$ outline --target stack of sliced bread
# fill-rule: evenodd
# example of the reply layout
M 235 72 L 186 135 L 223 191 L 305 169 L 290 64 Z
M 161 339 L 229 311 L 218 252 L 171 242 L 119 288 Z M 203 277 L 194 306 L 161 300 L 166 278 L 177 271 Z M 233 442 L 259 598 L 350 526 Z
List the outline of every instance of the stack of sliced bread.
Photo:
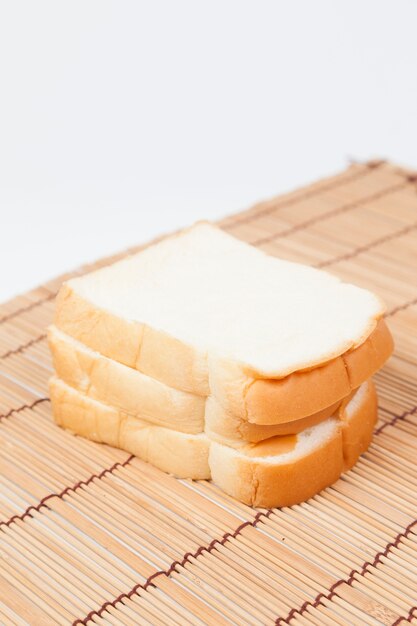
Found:
M 265 507 L 289 505 L 306 500 L 336 480 L 342 472 L 350 468 L 369 445 L 377 413 L 376 393 L 371 378 L 393 351 L 392 337 L 383 319 L 384 305 L 373 293 L 346 283 L 326 272 L 274 258 L 208 224 L 199 224 L 114 264 L 63 284 L 58 297 L 55 322 L 48 333 L 56 374 L 49 383 L 55 422 L 76 434 L 123 449 L 180 478 L 211 479 L 227 493 L 248 504 Z

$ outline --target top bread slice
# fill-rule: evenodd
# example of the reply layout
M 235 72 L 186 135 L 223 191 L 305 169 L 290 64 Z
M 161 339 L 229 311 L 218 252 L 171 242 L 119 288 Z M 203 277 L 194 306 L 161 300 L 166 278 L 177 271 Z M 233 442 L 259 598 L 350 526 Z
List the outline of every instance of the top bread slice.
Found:
M 383 303 L 371 292 L 345 283 L 325 272 L 274 258 L 208 224 L 199 224 L 165 240 L 133 256 L 64 284 L 58 296 L 55 323 L 61 330 L 107 357 L 136 369 L 172 387 L 204 396 L 214 394 L 225 410 L 245 415 L 249 422 L 267 424 L 305 417 L 341 399 L 379 369 L 392 350 L 392 342 L 389 332 L 380 320 L 384 311 Z M 380 342 L 366 341 L 377 328 Z M 351 355 L 352 366 L 350 370 L 342 355 Z M 320 389 L 334 389 L 323 396 Z M 357 350 L 364 345 L 362 356 Z

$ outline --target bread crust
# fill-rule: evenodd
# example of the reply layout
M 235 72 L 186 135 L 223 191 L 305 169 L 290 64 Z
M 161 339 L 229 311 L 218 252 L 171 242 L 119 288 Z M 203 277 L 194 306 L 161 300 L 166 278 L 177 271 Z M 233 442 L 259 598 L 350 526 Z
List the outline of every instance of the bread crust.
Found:
M 213 395 L 225 411 L 251 423 L 262 425 L 280 424 L 304 418 L 340 401 L 377 371 L 391 354 L 393 347 L 392 337 L 383 319 L 371 321 L 369 329 L 369 335 L 362 344 L 316 367 L 300 370 L 281 378 L 263 378 L 256 375 L 241 364 L 201 352 L 165 333 L 133 321 L 122 319 L 103 309 L 98 309 L 74 291 L 70 282 L 63 285 L 57 298 L 55 324 L 59 329 L 105 356 L 144 373 L 174 388 L 203 396 Z
M 116 408 L 131 416 L 150 422 L 157 425 L 187 433 L 197 434 L 204 430 L 205 416 L 205 398 L 200 396 L 169 387 L 163 383 L 136 370 L 103 356 L 51 326 L 48 333 L 48 340 L 53 359 L 54 368 L 59 378 L 68 384 L 91 398 Z
M 70 336 L 76 339 L 92 349 L 118 362 L 134 368 L 140 348 L 144 330 L 143 325 L 122 319 L 103 309 L 96 308 L 93 304 L 76 293 L 69 283 L 64 283 L 58 292 L 55 309 L 55 326 Z
M 370 382 L 365 384 L 360 401 L 349 416 L 346 412 L 346 405 L 342 406 L 339 412 L 340 423 L 336 423 L 332 435 L 310 453 L 301 458 L 282 464 L 274 464 L 263 459 L 246 457 L 238 451 L 227 446 L 214 442 L 210 446 L 209 461 L 213 481 L 228 494 L 249 505 L 270 508 L 275 507 L 290 506 L 307 500 L 337 480 L 343 471 L 349 470 L 370 444 L 373 428 L 376 420 L 377 400 L 374 385 Z
M 304 372 L 297 372 L 285 378 L 276 380 L 268 379 L 255 379 L 248 389 L 245 399 L 247 420 L 252 423 L 261 424 L 286 423 L 290 421 L 294 421 L 315 413 L 341 400 L 349 394 L 351 389 L 343 358 L 339 357 L 324 365 Z
M 206 479 L 210 478 L 211 474 L 208 462 L 209 440 L 203 435 L 191 435 L 160 427 L 129 416 L 121 411 L 93 400 L 54 377 L 50 379 L 49 387 L 53 413 L 56 423 L 67 430 L 96 442 L 108 444 L 127 451 L 158 468 L 179 478 Z
M 347 471 L 353 467 L 359 458 L 368 448 L 371 443 L 373 430 L 377 421 L 378 415 L 377 407 L 378 403 L 376 390 L 373 381 L 369 380 L 358 392 L 364 394 L 364 398 L 357 398 L 349 407 L 346 402 L 343 402 L 338 412 L 342 430 L 344 471 Z
M 348 374 L 350 385 L 352 389 L 357 387 L 379 370 L 392 353 L 394 348 L 393 338 L 385 321 L 381 319 L 374 330 L 366 341 L 356 348 L 349 351 L 342 356 Z
M 228 494 L 249 505 L 270 508 L 275 507 L 290 506 L 308 499 L 338 479 L 343 469 L 343 459 L 341 430 L 336 425 L 332 436 L 319 447 L 315 449 L 306 456 L 289 463 L 276 465 L 257 459 L 248 458 L 243 455 L 231 453 L 231 449 L 226 446 L 213 442 L 210 447 L 209 460 L 213 481 Z
M 276 436 L 280 436 L 296 434 L 301 432 L 306 429 L 322 422 L 334 415 L 341 404 L 341 400 L 314 414 L 301 419 L 280 424 L 262 425 L 251 423 L 231 413 L 226 413 L 214 397 L 210 396 L 206 401 L 205 418 L 205 431 L 210 438 L 226 445 L 237 446 L 241 445 L 242 441 L 251 442 L 255 443 Z

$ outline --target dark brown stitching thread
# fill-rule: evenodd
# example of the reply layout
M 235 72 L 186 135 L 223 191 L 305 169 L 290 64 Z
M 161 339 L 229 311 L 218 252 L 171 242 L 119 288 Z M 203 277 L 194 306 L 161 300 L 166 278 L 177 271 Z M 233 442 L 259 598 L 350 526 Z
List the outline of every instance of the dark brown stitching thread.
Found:
M 106 610 L 110 607 L 117 608 L 116 605 L 124 600 L 129 599 L 141 589 L 145 591 L 150 585 L 155 586 L 152 581 L 157 577 L 164 575 L 168 577 L 175 571 L 177 567 L 184 567 L 192 558 L 196 558 L 204 552 L 211 553 L 219 545 L 224 545 L 230 538 L 235 538 L 241 533 L 243 529 L 250 526 L 256 527 L 259 521 L 268 518 L 273 512 L 272 508 L 264 513 L 258 512 L 252 521 L 245 522 L 238 526 L 233 533 L 225 533 L 221 539 L 215 539 L 206 546 L 201 546 L 193 553 L 187 552 L 183 557 L 181 561 L 174 561 L 167 570 L 160 570 L 148 577 L 144 583 L 140 583 L 134 586 L 129 592 L 120 594 L 115 600 L 105 602 L 99 609 L 91 611 L 85 618 L 75 620 L 72 626 L 81 625 L 86 626 L 89 621 L 95 617 L 101 617 Z
M 148 577 L 144 583 L 140 583 L 134 586 L 129 592 L 120 594 L 115 600 L 105 602 L 98 610 L 91 611 L 85 618 L 75 620 L 72 626 L 81 625 L 86 626 L 90 620 L 96 617 L 101 617 L 106 610 L 111 607 L 116 608 L 118 603 L 126 599 L 129 599 L 141 589 L 145 591 L 150 585 L 154 586 L 152 582 L 156 577 L 163 575 L 169 577 L 177 567 L 184 567 L 187 562 L 192 558 L 196 558 L 205 551 L 209 553 L 219 545 L 223 545 L 231 538 L 237 537 L 245 527 L 249 526 L 256 527 L 259 521 L 269 517 L 273 512 L 272 508 L 265 513 L 258 512 L 252 522 L 249 521 L 242 524 L 232 533 L 225 533 L 221 539 L 215 539 L 206 546 L 201 546 L 193 553 L 186 553 L 181 561 L 174 561 L 167 570 L 160 570 Z M 365 561 L 360 570 L 352 570 L 347 579 L 340 579 L 333 584 L 329 589 L 327 593 L 319 593 L 313 601 L 307 601 L 298 609 L 292 609 L 286 618 L 279 618 L 274 622 L 277 626 L 288 623 L 297 614 L 302 615 L 310 606 L 316 608 L 325 598 L 330 600 L 334 597 L 337 588 L 344 583 L 352 585 L 355 575 L 363 576 L 367 572 L 370 567 L 376 567 L 381 561 L 382 557 L 387 557 L 392 548 L 398 547 L 402 539 L 407 538 L 416 524 L 417 520 L 413 520 L 406 528 L 403 532 L 397 534 L 393 542 L 389 542 L 383 551 L 378 552 L 372 562 Z
M 379 238 L 366 245 L 360 246 L 348 253 L 330 259 L 317 264 L 313 267 L 319 268 L 323 268 L 338 262 L 348 260 L 353 258 L 364 252 L 366 252 L 381 244 L 385 243 L 410 232 L 417 227 L 417 222 L 416 222 L 395 232 Z
M 169 576 L 177 566 L 183 566 L 192 557 L 196 558 L 204 551 L 211 552 L 217 544 L 224 545 L 229 538 L 236 537 L 247 525 L 256 526 L 260 519 L 269 517 L 273 511 L 269 510 L 265 513 L 258 513 L 252 522 L 246 522 L 238 527 L 233 533 L 227 533 L 219 540 L 214 540 L 206 547 L 201 545 L 195 553 L 186 553 L 181 561 L 174 561 L 168 570 L 161 570 L 153 574 L 142 584 L 137 585 L 127 594 L 123 594 L 111 602 L 107 602 L 97 611 L 93 611 L 83 620 L 78 620 L 73 624 L 85 624 L 94 616 L 100 616 L 108 606 L 113 606 L 124 599 L 131 597 L 139 589 L 146 589 L 151 583 L 154 578 L 163 574 Z M 130 455 L 127 460 L 122 463 L 117 463 L 99 474 L 90 476 L 86 481 L 80 481 L 73 486 L 65 488 L 62 492 L 50 494 L 42 499 L 36 506 L 31 506 L 22 514 L 14 516 L 5 522 L 0 522 L 0 526 L 8 526 L 14 521 L 23 520 L 28 516 L 32 517 L 31 512 L 38 511 L 44 506 L 49 499 L 56 497 L 61 498 L 66 494 L 73 491 L 82 486 L 88 486 L 95 478 L 99 479 L 112 472 L 118 467 L 123 467 L 131 462 L 134 457 Z M 341 579 L 332 586 L 327 594 L 320 593 L 313 602 L 305 602 L 300 609 L 292 609 L 286 619 L 278 617 L 277 624 L 287 623 L 297 612 L 303 612 L 310 606 L 316 607 L 323 598 L 331 599 L 336 588 L 344 582 L 351 584 L 350 578 L 358 571 L 352 570 L 349 579 Z M 376 554 L 373 564 L 365 563 L 363 567 L 364 571 L 366 566 L 377 564 L 382 556 L 387 554 L 394 545 L 395 547 L 403 536 L 407 536 L 417 520 L 408 526 L 404 533 L 398 535 L 394 543 L 388 544 L 384 552 Z M 39 404 L 48 400 L 50 398 L 40 398 L 31 403 L 11 410 L 0 418 L 4 419 L 27 408 L 32 408 Z M 408 411 L 394 417 L 391 421 L 384 424 L 375 431 L 376 435 L 389 425 L 394 423 L 410 414 L 414 414 L 417 410 L 417 405 L 412 411 Z
M 10 409 L 6 414 L 0 415 L 0 421 L 6 419 L 10 417 L 15 413 L 18 413 L 26 409 L 31 409 L 35 407 L 37 405 L 41 403 L 45 402 L 49 400 L 49 398 L 43 397 L 37 399 L 31 403 L 29 404 L 25 404 L 19 407 Z
M 359 200 L 347 204 L 320 215 L 311 218 L 299 224 L 297 224 L 281 232 L 264 237 L 252 242 L 252 244 L 257 246 L 265 244 L 278 239 L 286 237 L 331 217 L 342 214 L 358 207 L 362 206 L 366 203 L 373 201 L 406 187 L 409 182 L 401 182 Z
M 382 557 L 387 557 L 391 550 L 398 547 L 402 539 L 407 538 L 417 523 L 417 519 L 415 519 L 400 533 L 398 533 L 393 542 L 389 542 L 383 551 L 378 552 L 372 562 L 365 561 L 361 568 L 356 570 L 354 568 L 350 573 L 348 578 L 337 580 L 329 589 L 327 593 L 319 593 L 314 600 L 304 602 L 299 609 L 295 608 L 291 609 L 286 618 L 280 617 L 276 619 L 275 626 L 281 626 L 284 624 L 289 624 L 291 619 L 296 615 L 302 615 L 309 607 L 316 608 L 321 604 L 324 599 L 331 600 L 336 594 L 336 589 L 343 584 L 351 585 L 355 579 L 355 575 L 363 576 L 367 572 L 370 567 L 376 567 L 381 561 Z
M 369 173 L 370 171 L 379 167 L 386 162 L 382 160 L 377 161 L 372 161 L 363 164 L 363 169 L 356 172 L 353 175 L 342 180 L 334 181 L 313 190 L 304 192 L 296 197 L 288 200 L 279 202 L 279 197 L 277 198 L 277 202 L 270 206 L 260 209 L 255 213 L 248 215 L 244 215 L 240 218 L 235 219 L 228 227 L 233 228 L 234 226 L 243 224 L 254 220 L 262 216 L 270 214 L 280 208 L 291 206 L 303 200 L 316 196 L 323 192 L 340 187 L 352 181 L 362 177 Z M 269 204 L 270 201 L 266 200 Z
M 32 339 L 25 344 L 23 344 L 18 347 L 14 349 L 12 349 L 1 355 L 0 354 L 0 359 L 5 359 L 8 357 L 19 353 L 46 338 L 46 334 L 44 333 L 39 336 L 33 339 Z
M 410 623 L 414 616 L 415 611 L 417 615 L 417 606 L 413 606 L 415 607 L 411 607 L 410 611 L 406 617 L 400 617 L 394 622 L 393 622 L 392 626 L 397 626 L 402 623 L 401 622 L 405 621 Z
M 0 319 L 0 324 L 10 320 L 17 316 L 30 310 L 52 299 L 56 296 L 56 292 L 54 292 L 45 297 L 26 306 L 18 309 L 11 313 L 7 314 Z
M 63 499 L 66 494 L 74 492 L 81 487 L 88 486 L 94 479 L 100 479 L 109 474 L 112 474 L 117 468 L 124 467 L 130 463 L 135 456 L 131 455 L 123 462 L 118 462 L 114 464 L 109 468 L 105 469 L 98 474 L 93 474 L 86 480 L 77 482 L 74 486 L 67 487 L 58 493 L 53 493 L 46 496 L 42 499 L 39 502 L 36 506 L 32 505 L 27 508 L 22 514 L 16 514 L 6 521 L 0 521 L 0 527 L 5 526 L 9 527 L 14 522 L 19 520 L 23 521 L 28 517 L 33 517 L 32 512 L 39 512 L 42 507 L 45 506 L 48 501 L 53 498 Z
M 101 615 L 109 606 L 115 607 L 118 602 L 131 597 L 140 589 L 146 590 L 154 578 L 163 574 L 169 576 L 177 566 L 184 566 L 191 558 L 195 558 L 205 551 L 210 552 L 218 545 L 224 545 L 229 538 L 235 537 L 247 526 L 256 526 L 261 519 L 268 518 L 274 511 L 270 509 L 265 513 L 257 513 L 253 521 L 243 523 L 232 533 L 227 533 L 219 540 L 215 539 L 206 547 L 201 545 L 195 553 L 186 553 L 181 561 L 173 562 L 168 570 L 160 570 L 151 575 L 144 583 L 136 585 L 129 593 L 123 594 L 111 602 L 107 602 L 97 611 L 92 611 L 84 620 L 77 620 L 72 624 L 86 624 L 92 617 Z M 62 492 L 50 494 L 45 497 L 35 506 L 30 506 L 23 514 L 15 515 L 7 521 L 0 522 L 0 526 L 9 526 L 13 521 L 26 519 L 27 516 L 32 517 L 31 513 L 40 510 L 48 500 L 55 497 L 62 498 L 65 494 L 72 492 L 81 487 L 89 485 L 95 478 L 99 479 L 112 472 L 119 467 L 123 467 L 129 464 L 134 457 L 130 455 L 123 463 L 116 463 L 110 468 L 104 470 L 99 474 L 94 474 L 84 481 L 80 481 L 73 486 L 65 488 Z M 360 573 L 356 570 L 352 570 L 348 579 L 340 579 L 331 586 L 327 594 L 320 593 L 313 602 L 305 602 L 300 609 L 292 609 L 286 618 L 277 618 L 276 624 L 286 623 L 297 613 L 302 614 L 309 606 L 316 607 L 324 598 L 331 599 L 335 594 L 335 590 L 343 583 L 352 584 L 354 574 Z M 383 552 L 378 553 L 372 563 L 364 562 L 361 575 L 363 575 L 369 566 L 375 566 L 380 560 L 382 556 L 387 556 L 392 547 L 397 547 L 401 539 L 408 536 L 417 521 L 414 520 L 403 533 L 399 533 L 394 541 L 388 544 Z M 41 398 L 28 405 L 24 405 L 16 409 L 11 409 L 7 414 L 0 416 L 1 420 L 27 408 L 32 408 L 41 402 L 45 402 L 49 398 Z M 395 417 L 390 423 L 403 419 L 410 411 Z M 382 427 L 375 432 L 380 432 Z M 416 406 L 412 413 L 416 411 Z
M 374 434 L 379 434 L 384 431 L 383 430 L 389 426 L 392 426 L 399 421 L 403 420 L 408 416 L 416 414 L 417 410 L 417 406 L 416 406 L 411 409 L 409 409 L 405 411 L 401 414 L 400 415 L 396 415 L 390 420 L 386 422 L 385 422 L 374 431 Z

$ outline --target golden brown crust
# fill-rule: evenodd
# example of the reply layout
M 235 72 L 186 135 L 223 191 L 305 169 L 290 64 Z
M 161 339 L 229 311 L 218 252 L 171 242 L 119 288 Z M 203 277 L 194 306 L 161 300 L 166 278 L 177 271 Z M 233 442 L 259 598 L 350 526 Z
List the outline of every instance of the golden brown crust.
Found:
M 247 420 L 257 424 L 268 424 L 281 423 L 299 419 L 317 412 L 349 395 L 351 391 L 358 387 L 380 369 L 393 351 L 393 342 L 391 334 L 384 320 L 380 320 L 374 330 L 365 342 L 356 348 L 322 366 L 310 370 L 297 372 L 285 378 L 276 380 L 268 379 L 254 381 L 246 392 Z
M 213 481 L 230 495 L 249 505 L 269 508 L 274 507 L 290 506 L 308 499 L 338 479 L 343 469 L 343 458 L 341 432 L 339 428 L 335 428 L 332 436 L 319 447 L 315 449 L 307 455 L 285 464 L 262 463 L 257 460 L 238 455 L 227 454 L 226 447 L 213 443 L 210 448 L 209 459 Z
M 262 425 L 250 423 L 234 414 L 226 413 L 215 399 L 211 397 L 206 400 L 205 423 L 205 429 L 207 434 L 215 440 L 228 445 L 233 445 L 232 441 L 238 444 L 243 441 L 252 442 L 258 442 L 276 436 L 280 436 L 296 434 L 325 420 L 334 415 L 341 403 L 341 400 L 314 414 L 301 419 L 280 424 Z
M 257 486 L 254 496 L 253 505 L 262 507 L 289 506 L 309 499 L 337 480 L 343 470 L 343 458 L 339 430 L 337 434 L 322 446 L 303 458 L 286 466 L 284 471 L 280 466 L 259 466 L 254 470 L 254 475 Z
M 392 336 L 384 320 L 380 320 L 375 329 L 364 343 L 353 350 L 349 351 L 342 356 L 345 364 L 349 379 L 351 388 L 353 389 L 360 386 L 364 381 L 369 379 L 375 372 L 379 370 L 392 353 L 394 346 Z
M 338 357 L 327 364 L 304 372 L 298 372 L 282 379 L 261 379 L 255 380 L 248 390 L 246 396 L 247 418 L 249 422 L 266 425 L 294 421 L 315 413 L 347 396 L 351 390 L 343 359 Z
M 146 326 L 141 347 L 134 367 L 139 370 L 169 386 L 202 396 L 209 395 L 207 360 L 206 354 L 201 352 L 165 333 Z
M 272 437 L 298 433 L 305 429 L 321 422 L 333 415 L 339 406 L 340 401 L 306 418 L 281 424 L 271 425 L 263 425 L 253 424 L 234 415 L 226 413 L 212 396 L 208 399 L 172 388 L 144 374 L 101 355 L 51 326 L 48 337 L 54 365 L 58 377 L 71 386 L 90 397 L 107 405 L 113 406 L 130 415 L 160 426 L 194 434 L 202 432 L 205 426 L 206 433 L 216 440 L 227 445 L 238 444 L 243 441 L 258 442 Z
M 271 436 L 295 434 L 300 433 L 304 430 L 320 423 L 332 416 L 341 402 L 339 401 L 313 414 L 297 420 L 275 425 L 263 425 L 253 424 L 249 422 L 243 422 L 241 431 L 247 441 L 259 441 Z
M 368 449 L 372 439 L 373 430 L 377 421 L 377 395 L 373 381 L 369 379 L 364 398 L 357 408 L 349 416 L 346 412 L 346 405 L 342 406 L 339 411 L 339 419 L 341 420 L 343 445 L 344 471 L 349 470 L 357 461 L 360 455 Z
M 295 372 L 283 378 L 251 378 L 240 364 L 222 359 L 215 363 L 209 373 L 205 354 L 164 333 L 137 323 L 119 318 L 104 310 L 97 309 L 77 294 L 69 283 L 63 285 L 57 300 L 56 315 L 56 325 L 66 333 L 107 357 L 136 369 L 172 387 L 204 396 L 212 393 L 225 411 L 254 424 L 263 425 L 282 424 L 301 419 L 314 414 L 339 401 L 371 376 L 380 368 L 392 352 L 393 344 L 391 335 L 384 321 L 380 319 L 373 331 L 361 345 L 320 366 Z

